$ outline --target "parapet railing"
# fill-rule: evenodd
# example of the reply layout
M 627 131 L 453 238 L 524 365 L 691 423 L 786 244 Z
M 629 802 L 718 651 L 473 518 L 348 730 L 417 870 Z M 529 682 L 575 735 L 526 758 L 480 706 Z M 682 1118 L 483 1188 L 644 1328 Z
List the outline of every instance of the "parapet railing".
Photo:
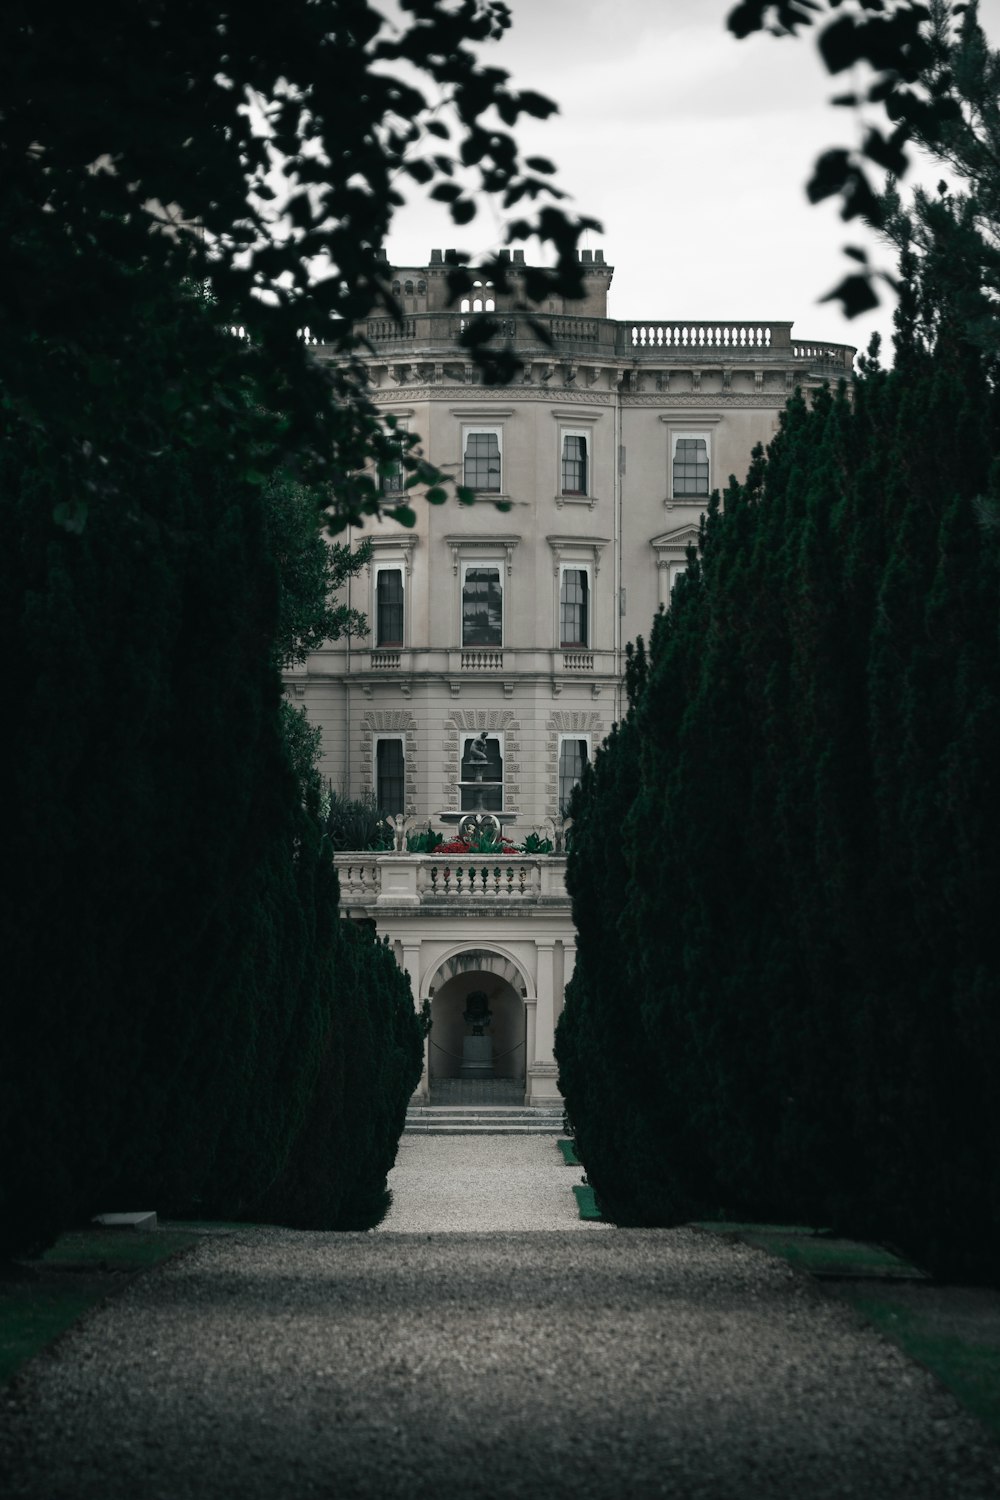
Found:
M 642 350 L 689 352 L 697 350 L 724 350 L 732 352 L 789 348 L 791 323 L 725 322 L 727 323 L 658 321 L 619 324 L 619 349 L 623 352 Z
M 852 346 L 792 339 L 790 321 L 636 319 L 623 321 L 575 315 L 519 312 L 463 313 L 454 309 L 444 312 L 412 314 L 397 320 L 375 316 L 355 327 L 379 355 L 405 359 L 423 351 L 421 358 L 468 359 L 468 353 L 457 343 L 464 329 L 480 318 L 492 318 L 497 325 L 497 341 L 512 345 L 519 353 L 541 358 L 572 354 L 585 364 L 588 356 L 598 359 L 674 363 L 696 356 L 710 364 L 745 358 L 753 362 L 789 359 L 823 369 L 851 370 L 855 350 Z
M 485 907 L 500 904 L 524 905 L 561 903 L 570 900 L 565 890 L 565 856 L 509 854 L 496 855 L 414 854 L 390 852 L 344 852 L 334 855 L 340 885 L 342 906 L 347 910 L 372 909 L 389 906 L 402 907 L 475 905 Z
M 835 344 L 818 344 L 797 340 L 792 340 L 792 354 L 794 359 L 812 366 L 851 373 L 853 367 L 854 356 L 856 352 L 854 346 Z

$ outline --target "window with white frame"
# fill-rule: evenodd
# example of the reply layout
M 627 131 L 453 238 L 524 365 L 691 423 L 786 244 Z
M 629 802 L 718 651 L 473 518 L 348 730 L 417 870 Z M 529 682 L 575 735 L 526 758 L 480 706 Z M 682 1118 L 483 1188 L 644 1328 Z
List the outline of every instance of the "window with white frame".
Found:
M 501 647 L 503 643 L 503 564 L 499 559 L 465 560 L 462 565 L 461 628 L 461 643 L 463 648 L 480 647 Z
M 379 648 L 402 647 L 404 643 L 404 582 L 405 572 L 403 564 L 376 564 L 375 571 L 375 645 Z
M 388 817 L 402 814 L 405 809 L 405 770 L 404 741 L 402 737 L 379 736 L 376 741 L 376 788 L 376 801 L 381 812 Z
M 480 493 L 502 493 L 502 462 L 501 431 L 500 427 L 465 427 L 463 431 L 463 482 L 466 487 Z
M 559 607 L 561 647 L 586 648 L 590 643 L 590 567 L 583 564 L 566 564 L 560 566 L 560 594 Z
M 709 495 L 710 472 L 709 453 L 709 438 L 707 433 L 674 433 L 672 447 L 672 494 L 674 498 L 705 497 Z
M 590 736 L 560 735 L 559 740 L 558 787 L 558 804 L 560 815 L 566 815 L 569 801 L 574 786 L 580 782 L 584 769 L 590 758 Z
M 473 784 L 461 787 L 461 811 L 471 811 L 480 806 L 487 811 L 500 811 L 503 807 L 503 768 L 504 750 L 502 733 L 481 733 L 477 735 L 467 734 L 462 736 L 461 782 Z
M 589 437 L 586 432 L 563 429 L 561 433 L 561 449 L 560 480 L 561 494 L 565 496 L 586 496 L 589 492 Z

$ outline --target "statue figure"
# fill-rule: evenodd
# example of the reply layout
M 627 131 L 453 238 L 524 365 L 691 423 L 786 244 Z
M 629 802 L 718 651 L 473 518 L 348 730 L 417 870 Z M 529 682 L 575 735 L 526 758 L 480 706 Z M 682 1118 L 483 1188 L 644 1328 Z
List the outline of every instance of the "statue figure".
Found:
M 463 1019 L 472 1029 L 471 1035 L 480 1037 L 485 1035 L 485 1028 L 493 1017 L 489 1007 L 487 994 L 483 991 L 473 991 L 468 994 Z
M 486 747 L 488 735 L 486 731 L 482 731 L 476 738 L 469 743 L 466 753 L 466 759 L 475 781 L 482 781 L 489 762 L 488 752 Z

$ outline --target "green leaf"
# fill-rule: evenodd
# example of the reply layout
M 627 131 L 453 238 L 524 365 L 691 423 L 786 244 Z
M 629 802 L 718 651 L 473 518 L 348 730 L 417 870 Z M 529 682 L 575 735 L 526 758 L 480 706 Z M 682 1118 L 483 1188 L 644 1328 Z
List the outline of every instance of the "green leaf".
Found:
M 870 274 L 857 273 L 845 278 L 833 289 L 819 300 L 824 301 L 841 301 L 846 318 L 853 318 L 873 309 L 879 305 L 879 299 L 872 286 Z

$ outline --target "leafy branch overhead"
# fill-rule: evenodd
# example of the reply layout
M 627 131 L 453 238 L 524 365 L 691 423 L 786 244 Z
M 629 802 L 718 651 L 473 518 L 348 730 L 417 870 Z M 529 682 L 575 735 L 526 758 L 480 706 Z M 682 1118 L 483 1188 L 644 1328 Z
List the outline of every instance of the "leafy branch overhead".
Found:
M 358 477 L 384 454 L 351 326 L 374 309 L 397 314 L 380 251 L 407 180 L 446 204 L 456 225 L 469 223 L 484 195 L 520 217 L 508 226 L 508 240 L 536 234 L 557 252 L 544 289 L 571 295 L 582 288 L 574 250 L 581 225 L 562 212 L 545 158 L 522 159 L 511 130 L 524 115 L 546 118 L 556 107 L 537 93 L 516 91 L 503 70 L 481 65 L 477 48 L 505 31 L 510 13 L 496 0 L 402 0 L 393 22 L 366 0 L 287 0 L 279 15 L 256 0 L 108 0 L 97 23 L 88 8 L 6 8 L 0 17 L 2 228 L 0 391 L 7 416 L 36 433 L 40 458 L 62 474 L 70 520 L 94 491 L 113 492 L 122 472 L 113 435 L 95 430 L 87 392 L 94 382 L 124 381 L 143 328 L 148 287 L 186 282 L 203 288 L 230 340 L 206 389 L 179 350 L 160 410 L 148 413 L 146 455 L 150 460 L 174 445 L 210 447 L 252 482 L 262 451 L 293 461 L 301 478 L 335 485 L 337 524 L 379 510 L 379 487 Z M 316 340 L 339 353 L 335 364 L 316 360 Z M 488 273 L 499 286 L 503 270 L 491 261 Z
M 806 190 L 812 203 L 839 195 L 844 220 L 859 217 L 899 244 L 900 216 L 895 183 L 910 171 L 915 147 L 931 154 L 958 178 L 960 189 L 952 194 L 943 181 L 938 192 L 956 223 L 969 203 L 980 240 L 980 275 L 984 286 L 996 285 L 1000 182 L 1000 113 L 997 105 L 1000 59 L 988 46 L 978 22 L 978 3 L 905 0 L 744 0 L 729 13 L 728 27 L 739 39 L 764 29 L 778 36 L 792 36 L 817 25 L 817 46 L 827 70 L 835 76 L 850 71 L 860 82 L 831 101 L 862 115 L 862 136 L 853 147 L 833 147 L 819 156 Z M 870 266 L 865 251 L 850 246 L 847 252 L 859 265 L 828 296 L 841 302 L 848 317 L 878 305 L 876 279 L 895 280 Z M 911 238 L 934 214 L 926 195 L 918 191 L 906 235 Z M 888 186 L 874 179 L 873 170 L 890 177 Z M 946 227 L 939 211 L 936 232 Z M 878 124 L 865 114 L 875 107 Z

